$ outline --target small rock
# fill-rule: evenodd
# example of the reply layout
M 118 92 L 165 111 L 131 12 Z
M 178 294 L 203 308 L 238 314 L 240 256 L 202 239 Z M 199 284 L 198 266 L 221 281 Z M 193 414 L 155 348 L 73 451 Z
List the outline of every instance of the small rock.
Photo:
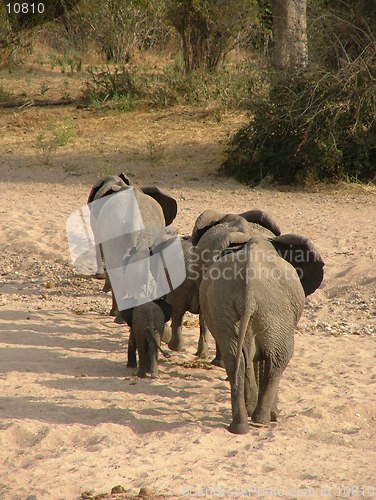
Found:
M 151 488 L 147 487 L 142 487 L 139 492 L 138 495 L 138 497 L 144 498 L 151 497 L 155 496 L 155 493 Z
M 124 493 L 126 492 L 125 488 L 121 485 L 116 485 L 118 486 L 114 486 L 111 490 L 111 493 L 112 495 Z

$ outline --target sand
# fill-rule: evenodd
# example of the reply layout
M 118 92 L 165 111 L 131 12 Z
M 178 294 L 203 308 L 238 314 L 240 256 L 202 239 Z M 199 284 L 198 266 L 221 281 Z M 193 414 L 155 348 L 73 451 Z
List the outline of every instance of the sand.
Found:
M 376 498 L 376 350 L 376 190 L 357 187 L 318 188 L 312 191 L 252 189 L 215 174 L 228 136 L 246 118 L 233 113 L 216 113 L 182 108 L 166 112 L 111 114 L 72 109 L 29 109 L 22 112 L 2 111 L 2 156 L 0 160 L 2 257 L 0 265 L 0 499 L 75 499 L 108 493 L 118 484 L 126 491 L 115 498 L 135 497 L 142 487 L 145 495 L 172 498 L 196 497 L 227 498 L 238 496 L 260 498 L 334 498 L 343 496 Z M 296 334 L 295 354 L 283 376 L 280 391 L 281 415 L 277 423 L 264 427 L 252 426 L 248 435 L 236 437 L 226 430 L 231 418 L 229 386 L 224 370 L 210 365 L 210 359 L 192 368 L 198 336 L 198 318 L 187 314 L 184 329 L 185 350 L 160 363 L 160 380 L 137 379 L 134 369 L 126 368 L 127 327 L 115 324 L 109 315 L 110 297 L 101 291 L 102 282 L 76 272 L 71 265 L 64 227 L 68 215 L 85 203 L 90 186 L 102 173 L 122 171 L 129 173 L 138 184 L 161 186 L 178 200 L 179 210 L 175 225 L 181 234 L 189 234 L 197 215 L 206 208 L 235 213 L 255 208 L 263 209 L 275 218 L 285 233 L 300 233 L 312 239 L 326 262 L 324 284 L 309 298 Z M 74 141 L 47 154 L 37 136 L 53 118 L 55 124 L 70 119 L 75 131 Z

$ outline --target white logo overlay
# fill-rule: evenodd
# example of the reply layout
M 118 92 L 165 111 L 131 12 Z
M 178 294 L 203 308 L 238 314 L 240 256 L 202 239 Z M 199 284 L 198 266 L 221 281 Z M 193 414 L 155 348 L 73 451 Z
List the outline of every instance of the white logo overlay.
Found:
M 103 257 L 119 310 L 124 310 L 160 298 L 179 286 L 187 276 L 180 237 L 166 232 L 165 227 L 150 226 L 144 223 L 133 188 L 129 188 L 96 200 L 78 209 L 69 216 L 66 223 L 67 238 L 73 266 L 79 271 L 85 274 L 94 274 L 101 266 Z

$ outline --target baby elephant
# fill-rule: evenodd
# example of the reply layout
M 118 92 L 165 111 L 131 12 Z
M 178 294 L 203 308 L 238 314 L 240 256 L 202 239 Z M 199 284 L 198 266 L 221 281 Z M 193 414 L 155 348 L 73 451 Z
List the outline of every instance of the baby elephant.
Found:
M 163 299 L 158 301 L 146 303 L 133 308 L 131 327 L 128 349 L 128 360 L 132 358 L 135 359 L 135 351 L 138 350 L 139 364 L 139 368 L 137 374 L 138 377 L 145 378 L 150 371 L 151 378 L 158 378 L 158 350 L 166 357 L 170 357 L 170 354 L 161 348 L 161 342 L 166 322 L 171 318 L 171 308 Z

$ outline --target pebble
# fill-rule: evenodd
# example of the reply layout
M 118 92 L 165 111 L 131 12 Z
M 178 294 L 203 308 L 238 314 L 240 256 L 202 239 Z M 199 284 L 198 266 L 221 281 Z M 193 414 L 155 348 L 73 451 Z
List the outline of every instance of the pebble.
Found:
M 23 290 L 27 287 L 29 294 L 1 292 L 0 297 L 0 306 L 8 305 L 12 302 L 22 302 L 32 305 L 33 310 L 45 308 L 48 300 L 48 306 L 53 308 L 56 303 L 60 309 L 70 310 L 80 308 L 100 314 L 105 314 L 109 307 L 109 296 L 101 291 L 103 284 L 95 280 L 75 273 L 69 262 L 45 260 L 4 250 L 2 268 L 6 273 L 1 276 L 1 286 L 15 284 L 11 281 L 17 279 L 17 285 L 22 285 Z M 304 313 L 296 331 L 302 334 L 321 334 L 329 336 L 376 336 L 376 296 L 368 297 L 364 296 L 363 287 L 357 288 L 352 286 L 343 291 L 346 295 L 333 297 L 328 292 L 327 297 L 320 295 L 312 296 L 307 299 Z M 185 319 L 198 317 L 188 312 Z M 196 318 L 194 324 L 189 320 L 189 326 L 196 329 Z M 14 291 L 14 286 L 3 289 Z

